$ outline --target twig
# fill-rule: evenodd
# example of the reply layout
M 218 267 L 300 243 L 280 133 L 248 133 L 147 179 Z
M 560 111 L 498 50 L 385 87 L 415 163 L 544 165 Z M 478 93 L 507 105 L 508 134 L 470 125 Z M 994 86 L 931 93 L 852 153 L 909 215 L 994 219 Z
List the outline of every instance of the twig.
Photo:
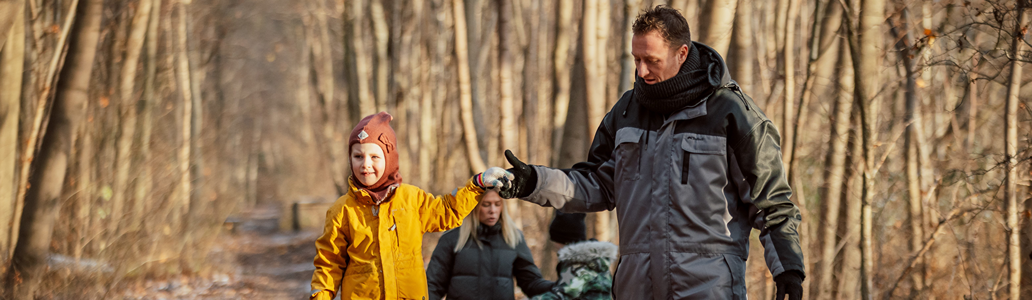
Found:
M 929 238 L 924 243 L 923 247 L 916 253 L 910 257 L 908 265 L 897 278 L 889 290 L 885 293 L 885 298 L 891 298 L 892 294 L 902 280 L 917 263 L 919 258 L 925 254 L 930 249 L 943 225 L 955 218 L 964 214 L 973 209 L 965 210 L 960 210 L 959 208 L 955 208 L 944 218 L 940 219 L 935 229 Z

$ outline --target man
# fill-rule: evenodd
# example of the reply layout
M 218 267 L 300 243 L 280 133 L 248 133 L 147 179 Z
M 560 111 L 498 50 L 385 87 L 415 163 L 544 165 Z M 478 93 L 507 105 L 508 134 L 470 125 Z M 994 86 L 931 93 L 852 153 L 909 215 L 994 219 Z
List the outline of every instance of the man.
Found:
M 589 151 L 588 160 L 562 170 L 539 166 L 527 166 L 506 150 L 506 157 L 512 165 L 513 184 L 501 190 L 504 198 L 514 197 L 567 212 L 589 212 L 618 209 L 620 252 L 613 293 L 616 299 L 745 299 L 745 260 L 748 256 L 749 235 L 752 228 L 760 229 L 767 264 L 777 285 L 777 299 L 801 299 L 803 276 L 803 261 L 797 230 L 801 215 L 789 199 L 791 194 L 782 162 L 777 129 L 732 80 L 720 55 L 710 47 L 691 41 L 687 21 L 674 9 L 658 6 L 640 13 L 633 25 L 632 51 L 637 70 L 634 89 L 624 93 L 599 126 Z

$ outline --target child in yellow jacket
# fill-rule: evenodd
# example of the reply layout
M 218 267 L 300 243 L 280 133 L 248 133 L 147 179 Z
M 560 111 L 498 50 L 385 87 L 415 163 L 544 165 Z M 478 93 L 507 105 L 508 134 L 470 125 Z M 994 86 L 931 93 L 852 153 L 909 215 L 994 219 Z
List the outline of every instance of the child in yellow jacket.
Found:
M 476 175 L 453 195 L 434 196 L 414 186 L 402 183 L 398 165 L 398 152 L 395 134 L 388 122 L 393 119 L 386 111 L 363 118 L 353 130 L 349 138 L 349 154 L 352 172 L 349 182 L 350 188 L 347 194 L 339 198 L 327 212 L 324 233 L 316 241 L 317 254 L 314 260 L 315 270 L 312 281 L 311 299 L 329 300 L 339 293 L 342 299 L 426 299 L 427 289 L 421 249 L 422 237 L 425 232 L 436 232 L 458 227 L 469 212 L 477 206 L 479 197 L 485 189 L 508 183 L 511 175 L 503 169 L 495 167 Z

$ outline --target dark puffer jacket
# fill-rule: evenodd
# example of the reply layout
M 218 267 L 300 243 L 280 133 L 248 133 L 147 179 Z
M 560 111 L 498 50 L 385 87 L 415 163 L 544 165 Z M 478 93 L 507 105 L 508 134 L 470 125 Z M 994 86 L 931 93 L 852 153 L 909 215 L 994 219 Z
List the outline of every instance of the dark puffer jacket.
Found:
M 532 296 L 549 291 L 555 282 L 543 279 L 539 268 L 535 265 L 529 249 L 520 233 L 520 241 L 515 249 L 508 247 L 500 231 L 500 223 L 493 226 L 480 225 L 478 235 L 482 248 L 472 239 L 468 239 L 462 250 L 455 254 L 454 250 L 460 233 L 458 228 L 446 232 L 441 238 L 433 253 L 432 259 L 427 269 L 427 276 L 430 299 L 438 300 L 445 296 L 451 300 L 474 299 L 514 299 L 513 277 L 525 295 Z

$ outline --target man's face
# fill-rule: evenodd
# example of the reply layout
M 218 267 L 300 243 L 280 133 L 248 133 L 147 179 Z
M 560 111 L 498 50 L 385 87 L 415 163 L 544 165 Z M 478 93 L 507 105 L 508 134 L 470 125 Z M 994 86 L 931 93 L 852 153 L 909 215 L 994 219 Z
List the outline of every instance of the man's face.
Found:
M 682 45 L 676 48 L 671 47 L 669 43 L 664 39 L 658 30 L 654 30 L 643 34 L 635 34 L 632 39 L 632 53 L 637 71 L 637 75 L 643 79 L 646 84 L 655 84 L 666 80 L 676 75 L 679 71 L 681 64 L 685 61 L 688 51 L 687 45 Z

